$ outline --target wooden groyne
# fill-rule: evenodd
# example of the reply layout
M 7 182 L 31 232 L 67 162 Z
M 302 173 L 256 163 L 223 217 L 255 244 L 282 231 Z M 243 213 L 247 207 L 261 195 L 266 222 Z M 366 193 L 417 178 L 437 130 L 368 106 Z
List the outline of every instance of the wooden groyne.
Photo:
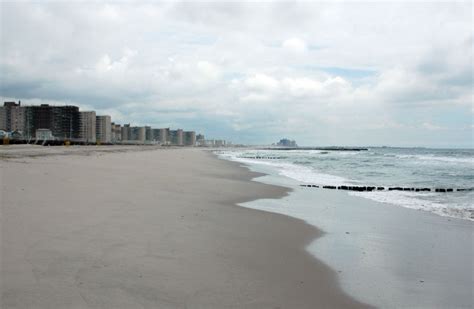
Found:
M 265 159 L 272 160 L 279 159 L 283 159 L 286 157 L 274 156 L 239 156 L 239 158 L 250 159 Z
M 396 187 L 374 186 L 352 186 L 342 185 L 340 186 L 328 185 L 300 184 L 301 187 L 315 188 L 330 189 L 335 190 L 356 191 L 360 192 L 383 191 L 401 191 L 424 192 L 432 192 L 447 193 L 452 192 L 473 191 L 474 188 L 437 188 L 417 187 Z
M 342 147 L 330 146 L 328 147 L 270 147 L 258 148 L 256 149 L 263 150 L 313 150 L 332 151 L 368 151 L 368 148 L 354 147 Z

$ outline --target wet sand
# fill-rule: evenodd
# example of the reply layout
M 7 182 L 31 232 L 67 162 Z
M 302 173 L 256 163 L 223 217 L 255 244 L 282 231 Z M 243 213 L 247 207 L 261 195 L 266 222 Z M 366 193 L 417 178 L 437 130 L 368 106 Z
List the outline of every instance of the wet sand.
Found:
M 266 174 L 254 180 L 263 183 L 293 188 L 289 195 L 278 200 L 262 199 L 240 204 L 245 207 L 283 214 L 302 219 L 306 222 L 325 231 L 324 237 L 319 238 L 307 247 L 308 251 L 337 271 L 340 282 L 344 290 L 357 299 L 380 308 L 473 308 L 474 300 L 473 260 L 474 255 L 473 244 L 473 221 L 463 219 L 446 217 L 420 210 L 416 210 L 386 203 L 381 203 L 349 194 L 345 191 L 300 187 L 300 182 L 279 174 L 277 170 L 267 166 L 258 164 L 249 166 L 254 171 Z
M 346 308 L 368 307 L 345 295 L 339 287 L 334 271 L 308 254 L 304 248 L 321 234 L 319 230 L 299 220 L 280 215 L 240 207 L 234 204 L 261 198 L 278 198 L 287 195 L 287 188 L 249 181 L 258 175 L 233 163 L 217 159 L 208 152 L 196 149 L 161 149 L 138 147 L 122 152 L 119 146 L 111 152 L 92 147 L 24 147 L 8 146 L 8 150 L 0 149 L 1 221 L 0 275 L 2 308 Z

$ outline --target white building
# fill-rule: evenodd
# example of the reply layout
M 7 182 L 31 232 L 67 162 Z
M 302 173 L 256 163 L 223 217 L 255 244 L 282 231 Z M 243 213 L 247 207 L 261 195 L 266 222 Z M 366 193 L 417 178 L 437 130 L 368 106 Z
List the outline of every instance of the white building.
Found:
M 81 141 L 88 143 L 96 143 L 96 115 L 95 111 L 83 111 L 85 112 L 80 112 L 80 134 L 79 134 Z
M 111 143 L 111 117 L 107 115 L 102 115 L 104 116 L 96 116 L 96 141 L 99 143 Z

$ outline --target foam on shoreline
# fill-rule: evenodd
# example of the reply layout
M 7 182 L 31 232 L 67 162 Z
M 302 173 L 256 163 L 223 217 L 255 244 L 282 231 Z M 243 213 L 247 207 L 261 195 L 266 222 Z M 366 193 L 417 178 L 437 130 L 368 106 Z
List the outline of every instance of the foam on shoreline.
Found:
M 472 206 L 472 198 L 473 194 L 470 189 L 466 189 L 463 186 L 461 190 L 453 189 L 454 195 L 447 197 L 442 194 L 434 194 L 422 192 L 402 192 L 398 191 L 368 192 L 346 192 L 351 195 L 357 196 L 378 202 L 387 203 L 411 209 L 421 210 L 442 216 L 454 218 L 459 218 L 474 221 L 474 209 Z M 301 160 L 293 158 L 296 162 L 292 163 L 285 159 L 284 152 L 281 158 L 276 160 L 254 159 L 243 157 L 239 151 L 229 151 L 219 152 L 219 155 L 223 158 L 246 164 L 265 166 L 273 169 L 280 175 L 287 177 L 305 184 L 312 184 L 320 186 L 348 186 L 355 185 L 359 186 L 364 185 L 361 181 L 331 174 L 316 169 L 309 164 L 305 164 L 305 159 L 308 154 L 308 151 L 289 151 L 295 155 L 301 154 Z M 403 160 L 415 157 L 419 159 L 429 158 L 437 162 L 445 161 L 454 164 L 470 162 L 472 160 L 468 158 L 450 158 L 429 156 L 409 155 L 392 155 L 398 158 L 403 158 Z M 357 152 L 342 152 L 337 154 L 338 157 L 344 157 L 357 155 Z M 310 151 L 309 154 L 314 155 L 321 155 L 322 151 Z M 367 185 L 380 186 L 386 187 L 386 184 L 376 184 L 372 183 Z M 433 193 L 437 184 L 431 184 Z M 411 184 L 406 187 L 414 187 Z
M 245 207 L 283 214 L 301 219 L 321 229 L 325 232 L 323 237 L 317 239 L 307 247 L 307 251 L 337 271 L 343 288 L 354 297 L 382 308 L 424 307 L 435 308 L 468 307 L 472 305 L 472 288 L 474 284 L 472 276 L 472 221 L 442 217 L 434 214 L 377 202 L 341 191 L 327 190 L 309 190 L 299 187 L 299 183 L 281 173 L 271 164 L 246 164 L 251 170 L 268 174 L 255 180 L 260 182 L 287 186 L 293 189 L 289 196 L 276 200 L 264 199 L 241 204 Z

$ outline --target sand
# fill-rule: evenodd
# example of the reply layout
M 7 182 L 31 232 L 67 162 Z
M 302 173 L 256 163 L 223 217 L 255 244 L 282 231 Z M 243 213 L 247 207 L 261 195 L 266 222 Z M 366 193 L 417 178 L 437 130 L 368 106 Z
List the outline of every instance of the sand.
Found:
M 257 174 L 230 162 L 219 160 L 209 152 L 197 149 L 156 149 L 152 147 L 120 148 L 70 147 L 32 147 L 9 146 L 0 149 L 1 221 L 0 271 L 2 308 L 345 308 L 367 307 L 341 292 L 334 271 L 307 253 L 305 247 L 322 233 L 300 220 L 241 207 L 234 204 L 261 198 L 278 198 L 286 195 L 289 189 L 250 181 Z

